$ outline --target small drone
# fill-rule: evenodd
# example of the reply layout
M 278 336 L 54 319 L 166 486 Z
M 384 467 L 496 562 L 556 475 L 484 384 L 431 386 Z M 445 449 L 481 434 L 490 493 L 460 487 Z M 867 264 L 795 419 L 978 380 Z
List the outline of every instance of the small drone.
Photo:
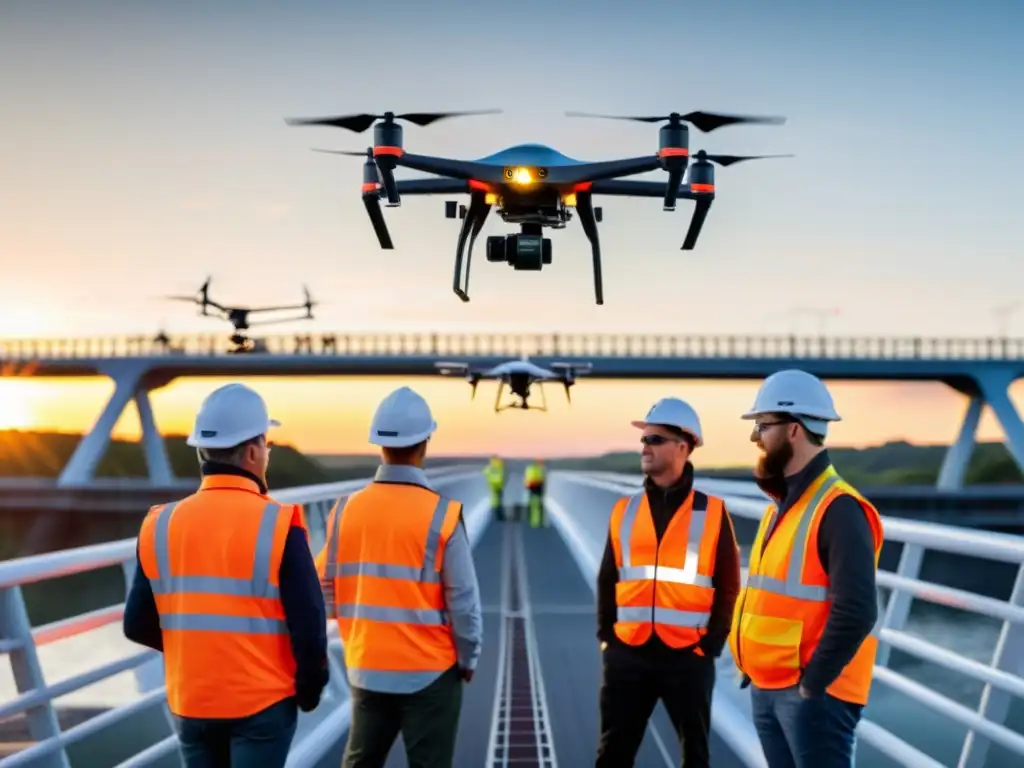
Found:
M 597 225 L 602 219 L 602 209 L 593 205 L 593 195 L 626 196 L 662 198 L 664 211 L 673 211 L 679 198 L 695 200 L 695 206 L 681 250 L 693 250 L 715 195 L 714 162 L 724 167 L 745 160 L 792 155 L 741 156 L 709 154 L 702 149 L 690 157 L 688 123 L 704 132 L 739 123 L 782 124 L 785 118 L 727 115 L 700 111 L 656 117 L 624 117 L 568 112 L 567 116 L 608 118 L 667 124 L 660 127 L 658 152 L 631 158 L 594 162 L 576 160 L 541 144 L 520 144 L 476 160 L 460 160 L 407 153 L 403 147 L 403 128 L 395 121 L 401 119 L 422 127 L 448 117 L 501 113 L 501 109 L 457 112 L 359 114 L 336 117 L 285 120 L 293 126 L 333 126 L 360 133 L 374 127 L 374 144 L 363 152 L 324 150 L 317 151 L 364 157 L 362 199 L 382 249 L 394 247 L 379 204 L 382 197 L 389 208 L 401 205 L 401 195 L 470 194 L 469 206 L 446 200 L 445 217 L 463 220 L 456 246 L 453 291 L 467 303 L 472 248 L 493 206 L 506 224 L 519 225 L 520 233 L 487 238 L 486 255 L 489 262 L 506 263 L 518 270 L 537 271 L 552 261 L 552 242 L 542 234 L 544 228 L 563 229 L 575 210 L 592 249 L 595 300 L 598 305 L 604 304 L 600 246 Z M 436 175 L 432 178 L 396 181 L 393 170 L 400 166 Z M 662 169 L 669 174 L 665 181 L 624 180 L 628 176 Z
M 300 320 L 313 319 L 313 308 L 317 303 L 312 300 L 309 290 L 304 285 L 305 302 L 301 304 L 260 307 L 228 307 L 211 300 L 209 296 L 210 277 L 208 277 L 197 292 L 192 296 L 178 295 L 167 296 L 168 299 L 195 303 L 201 307 L 200 316 L 210 316 L 209 307 L 217 310 L 222 318 L 231 322 L 235 332 L 229 337 L 234 346 L 231 352 L 240 353 L 252 351 L 253 347 L 252 340 L 243 332 L 255 325 L 265 325 Z M 304 315 L 270 319 L 250 323 L 249 314 L 264 312 L 306 310 Z
M 475 398 L 477 387 L 481 379 L 497 379 L 499 384 L 494 407 L 495 412 L 513 408 L 546 411 L 547 405 L 542 383 L 554 381 L 561 382 L 565 390 L 567 401 L 571 403 L 570 389 L 574 384 L 577 376 L 591 371 L 593 364 L 556 362 L 551 364 L 549 369 L 542 368 L 525 358 L 519 360 L 506 362 L 485 370 L 475 371 L 467 363 L 453 362 L 439 362 L 434 365 L 442 375 L 463 375 L 472 388 L 471 399 Z M 538 384 L 543 404 L 538 407 L 529 405 L 530 389 L 534 383 Z M 501 403 L 502 392 L 506 385 L 519 402 Z

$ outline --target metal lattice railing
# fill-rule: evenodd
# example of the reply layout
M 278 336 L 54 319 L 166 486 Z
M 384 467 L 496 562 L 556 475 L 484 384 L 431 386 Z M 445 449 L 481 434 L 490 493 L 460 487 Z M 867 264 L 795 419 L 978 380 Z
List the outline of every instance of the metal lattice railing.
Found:
M 960 768 L 984 768 L 990 745 L 995 744 L 1024 758 L 1024 736 L 1004 725 L 1013 697 L 1024 698 L 1024 537 L 887 517 L 883 517 L 886 540 L 902 544 L 899 564 L 894 572 L 879 570 L 876 583 L 887 592 L 875 680 L 968 729 L 957 764 Z M 596 515 L 592 497 L 587 501 L 586 516 L 572 506 L 579 488 L 606 490 L 609 514 L 615 497 L 639 491 L 642 477 L 606 472 L 551 473 L 552 522 L 558 526 L 582 568 L 595 574 L 608 516 Z M 996 647 L 988 664 L 969 659 L 937 644 L 909 633 L 906 628 L 912 601 L 916 599 L 973 615 L 999 620 L 1002 624 Z M 1001 600 L 924 580 L 921 573 L 925 551 L 942 552 L 1016 566 L 1016 575 L 1009 600 Z M 893 649 L 984 684 L 979 705 L 973 709 L 889 667 L 889 658 Z M 858 729 L 859 737 L 900 764 L 917 768 L 941 768 L 943 764 L 873 720 L 864 719 Z M 732 516 L 760 521 L 769 499 L 751 483 L 723 480 L 697 480 L 699 488 L 723 497 Z M 716 709 L 720 733 L 750 766 L 766 767 L 750 723 L 739 723 L 728 710 L 721 719 Z M 740 692 L 716 692 L 716 700 L 738 696 Z
M 1024 338 L 880 337 L 849 337 L 777 335 L 672 335 L 549 333 L 328 333 L 271 335 L 254 338 L 255 352 L 276 355 L 467 356 L 500 357 L 538 356 L 599 357 L 810 359 L 1024 361 Z M 149 337 L 144 335 L 107 337 L 0 339 L 0 360 L 15 361 L 166 356 L 215 356 L 231 354 L 222 334 Z
M 57 682 L 48 682 L 39 659 L 40 648 L 123 620 L 124 602 L 34 628 L 30 622 L 22 592 L 24 585 L 121 565 L 127 589 L 135 575 L 136 547 L 135 538 L 0 562 L 0 652 L 9 658 L 18 694 L 13 699 L 0 702 L 0 721 L 24 714 L 33 743 L 1 760 L 0 768 L 20 766 L 69 768 L 68 748 L 103 730 L 124 725 L 129 718 L 149 708 L 163 706 L 169 735 L 121 764 L 119 768 L 147 766 L 176 752 L 177 740 L 166 703 L 161 655 L 148 648 L 97 666 Z M 323 698 L 326 705 L 309 714 L 303 712 L 288 765 L 303 768 L 313 765 L 345 731 L 349 718 L 348 691 L 340 665 L 340 641 L 333 621 L 330 637 L 331 680 Z M 128 704 L 111 709 L 62 731 L 53 700 L 125 672 L 135 672 L 141 696 Z M 323 545 L 326 516 L 336 499 L 365 485 L 366 479 L 286 489 L 273 494 L 278 501 L 302 504 L 308 522 L 311 549 L 316 553 Z M 460 464 L 427 471 L 438 488 L 481 476 L 480 468 Z M 485 504 L 465 512 L 467 528 L 473 542 L 478 541 L 488 510 Z

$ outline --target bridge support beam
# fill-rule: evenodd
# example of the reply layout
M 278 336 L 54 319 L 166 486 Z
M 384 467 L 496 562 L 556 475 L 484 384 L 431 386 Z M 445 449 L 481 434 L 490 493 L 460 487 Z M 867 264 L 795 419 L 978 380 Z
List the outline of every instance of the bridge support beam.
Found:
M 991 408 L 1004 434 L 1004 441 L 1008 452 L 1024 474 L 1024 422 L 1009 395 L 1009 388 L 1017 377 L 1006 371 L 987 371 L 975 376 L 969 388 L 965 393 L 969 398 L 968 406 L 957 438 L 946 453 L 937 482 L 937 487 L 943 490 L 953 490 L 963 487 L 965 477 L 976 442 L 976 435 L 982 413 L 986 404 Z
M 976 435 L 985 403 L 984 399 L 979 395 L 974 395 L 969 398 L 968 406 L 962 422 L 958 436 L 945 455 L 937 481 L 937 487 L 942 490 L 955 490 L 963 486 L 968 466 L 976 444 Z
M 115 389 L 93 427 L 78 444 L 71 458 L 57 479 L 57 486 L 64 487 L 88 485 L 94 481 L 97 466 L 108 450 L 113 430 L 130 401 L 134 401 L 139 415 L 142 434 L 142 442 L 150 483 L 157 486 L 171 484 L 174 478 L 165 444 L 157 426 L 148 393 L 166 385 L 172 379 L 165 377 L 155 378 L 145 368 L 138 366 L 123 366 L 106 372 L 114 381 Z

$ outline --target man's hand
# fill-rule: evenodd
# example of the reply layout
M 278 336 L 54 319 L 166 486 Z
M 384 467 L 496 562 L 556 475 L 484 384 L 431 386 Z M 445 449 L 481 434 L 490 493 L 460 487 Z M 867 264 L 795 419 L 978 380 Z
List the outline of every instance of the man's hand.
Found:
M 807 700 L 814 698 L 810 691 L 808 691 L 802 683 L 798 687 L 799 694 L 802 699 Z
M 474 670 L 460 667 L 459 672 L 461 678 L 464 682 L 468 683 L 472 681 L 474 674 Z

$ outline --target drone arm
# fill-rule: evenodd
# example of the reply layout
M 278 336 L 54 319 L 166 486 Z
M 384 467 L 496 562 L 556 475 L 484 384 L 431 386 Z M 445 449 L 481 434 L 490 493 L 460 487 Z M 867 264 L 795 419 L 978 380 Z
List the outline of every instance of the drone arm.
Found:
M 474 179 L 489 181 L 500 182 L 502 169 L 497 166 L 446 158 L 405 153 L 399 155 L 389 156 L 393 161 L 395 165 L 447 177 L 450 179 L 468 181 Z
M 573 165 L 553 167 L 548 169 L 547 182 L 554 184 L 570 184 L 601 181 L 648 172 L 661 169 L 661 160 L 655 155 L 594 163 L 582 163 Z
M 400 195 L 457 194 L 471 192 L 467 180 L 444 178 L 439 177 L 424 179 L 402 180 L 396 181 L 396 189 Z M 382 197 L 386 196 L 385 190 L 380 189 L 377 194 Z
M 603 305 L 603 284 L 601 264 L 600 244 L 592 198 L 592 193 L 587 191 L 577 193 L 577 203 L 576 208 L 582 226 L 587 237 L 591 244 L 595 298 L 597 305 Z
M 594 194 L 614 196 L 664 198 L 669 186 L 666 182 L 659 181 L 629 180 L 612 179 L 593 182 L 590 191 Z M 675 197 L 685 199 L 696 199 L 700 195 L 691 190 L 689 184 L 680 184 Z

